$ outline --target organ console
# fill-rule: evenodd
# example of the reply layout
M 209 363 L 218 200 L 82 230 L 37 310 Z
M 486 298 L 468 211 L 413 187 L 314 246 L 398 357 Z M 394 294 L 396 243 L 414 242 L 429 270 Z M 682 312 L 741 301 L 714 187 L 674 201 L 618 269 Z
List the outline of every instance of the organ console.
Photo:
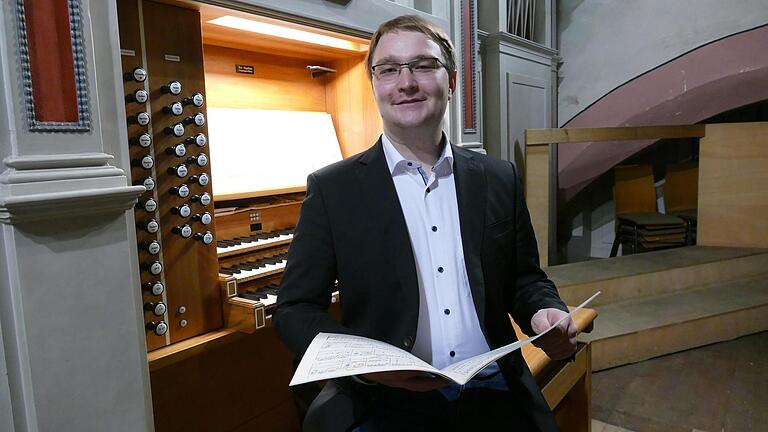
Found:
M 301 186 L 275 190 L 251 189 L 242 196 L 215 195 L 212 167 L 224 143 L 209 135 L 210 108 L 231 107 L 292 112 L 327 112 L 332 115 L 343 154 L 353 154 L 368 147 L 378 135 L 380 126 L 362 65 L 367 46 L 359 40 L 347 51 L 313 46 L 309 43 L 240 36 L 209 23 L 216 16 L 242 13 L 182 0 L 117 0 L 131 179 L 146 190 L 135 205 L 136 239 L 141 284 L 135 288 L 142 297 L 156 430 L 230 430 L 236 426 L 250 431 L 256 423 L 263 430 L 298 430 L 298 420 L 287 384 L 290 374 L 291 356 L 277 339 L 270 320 L 304 193 Z M 257 74 L 273 69 L 266 79 L 277 85 L 273 90 L 264 85 L 264 90 L 236 74 L 235 63 L 255 63 Z M 245 409 L 223 407 L 212 414 L 207 408 L 238 393 L 250 402 Z M 334 67 L 339 75 L 312 78 L 304 66 L 320 62 Z M 236 92 L 227 95 L 222 83 L 237 79 Z M 256 155 L 254 162 L 276 164 L 267 153 Z M 251 376 L 246 366 L 270 373 Z M 208 31 L 210 37 L 206 43 L 202 31 Z M 227 72 L 216 69 L 226 62 Z M 247 134 L 232 135 L 242 140 Z

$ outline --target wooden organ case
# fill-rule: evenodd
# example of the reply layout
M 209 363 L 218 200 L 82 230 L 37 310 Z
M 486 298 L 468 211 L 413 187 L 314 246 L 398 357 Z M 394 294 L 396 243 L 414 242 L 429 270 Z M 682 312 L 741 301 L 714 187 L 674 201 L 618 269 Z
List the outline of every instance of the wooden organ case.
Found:
M 148 188 L 135 209 L 139 257 L 145 314 L 148 354 L 156 430 L 255 431 L 299 431 L 301 405 L 287 386 L 292 374 L 292 357 L 278 340 L 269 317 L 304 194 L 304 172 L 300 183 L 227 192 L 215 189 L 227 167 L 212 168 L 222 158 L 222 133 L 214 134 L 215 110 L 242 109 L 302 113 L 327 113 L 332 119 L 341 158 L 363 151 L 377 139 L 381 125 L 363 65 L 368 42 L 350 37 L 349 48 L 319 46 L 310 42 L 252 33 L 212 24 L 215 18 L 255 19 L 296 29 L 303 27 L 218 7 L 186 1 L 117 0 L 132 179 Z M 251 161 L 291 167 L 303 149 L 290 148 L 291 158 L 271 160 L 268 153 L 247 156 Z M 247 136 L 233 126 L 233 142 Z

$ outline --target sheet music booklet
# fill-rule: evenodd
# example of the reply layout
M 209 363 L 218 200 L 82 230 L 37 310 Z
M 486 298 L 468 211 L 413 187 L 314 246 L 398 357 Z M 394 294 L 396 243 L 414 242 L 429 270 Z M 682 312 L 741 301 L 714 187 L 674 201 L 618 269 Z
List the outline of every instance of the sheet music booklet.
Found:
M 315 337 L 306 351 L 290 383 L 291 386 L 309 382 L 370 373 L 401 370 L 418 371 L 443 377 L 460 385 L 466 384 L 479 372 L 496 360 L 532 342 L 542 336 L 591 302 L 601 292 L 597 292 L 545 331 L 539 334 L 461 361 L 448 366 L 441 370 L 434 367 L 408 352 L 384 342 L 359 336 L 330 333 L 320 333 Z

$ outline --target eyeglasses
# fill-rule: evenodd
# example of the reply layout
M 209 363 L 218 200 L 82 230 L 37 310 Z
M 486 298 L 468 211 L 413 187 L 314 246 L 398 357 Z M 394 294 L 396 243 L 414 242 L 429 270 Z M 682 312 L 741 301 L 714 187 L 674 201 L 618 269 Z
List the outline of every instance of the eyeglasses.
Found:
M 384 82 L 390 82 L 396 80 L 400 73 L 403 67 L 408 68 L 411 73 L 418 77 L 425 77 L 432 73 L 441 67 L 447 68 L 443 62 L 436 58 L 418 58 L 404 63 L 388 62 L 375 65 L 371 68 L 373 76 L 378 80 Z

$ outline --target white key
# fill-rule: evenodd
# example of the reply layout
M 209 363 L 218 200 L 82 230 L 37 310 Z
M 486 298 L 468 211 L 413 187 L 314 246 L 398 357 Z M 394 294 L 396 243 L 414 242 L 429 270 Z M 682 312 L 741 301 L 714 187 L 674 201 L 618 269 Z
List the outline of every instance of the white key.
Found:
M 277 295 L 267 294 L 267 298 L 261 300 L 262 304 L 266 307 L 272 306 L 272 305 L 276 304 L 277 300 Z

